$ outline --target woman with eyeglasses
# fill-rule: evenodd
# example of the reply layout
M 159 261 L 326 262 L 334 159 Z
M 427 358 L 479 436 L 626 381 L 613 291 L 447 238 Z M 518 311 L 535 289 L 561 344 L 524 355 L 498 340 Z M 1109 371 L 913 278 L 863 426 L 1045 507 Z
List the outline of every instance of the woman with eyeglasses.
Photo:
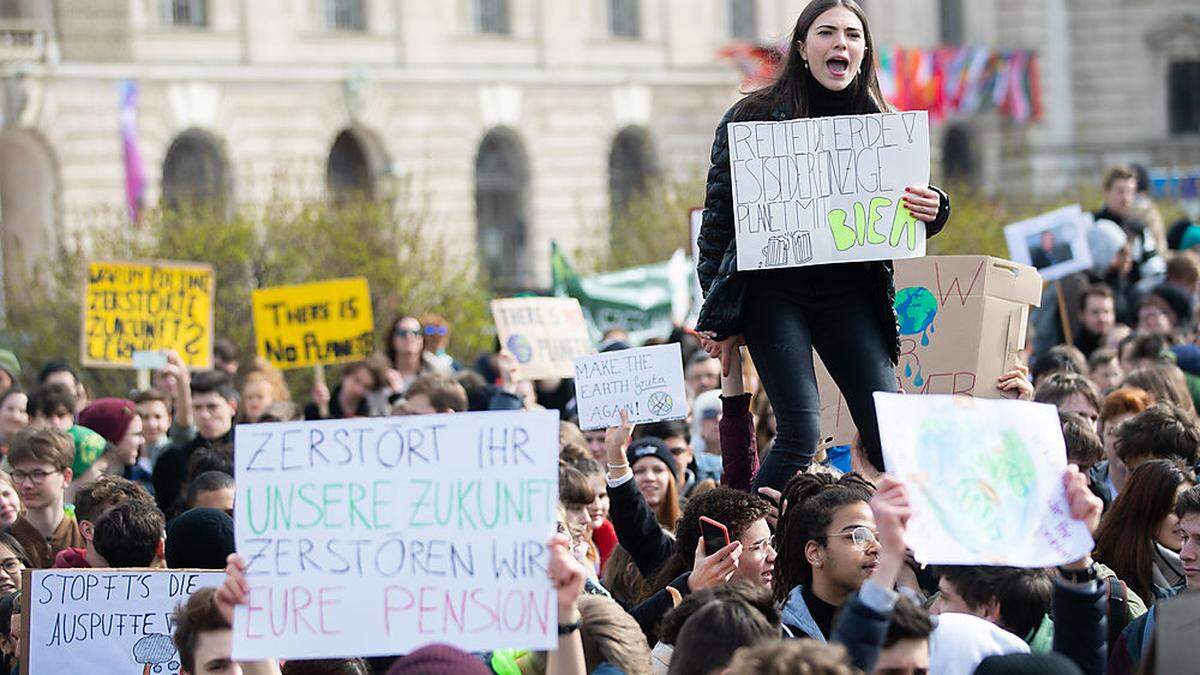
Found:
M 881 548 L 876 533 L 876 521 L 869 504 L 875 488 L 857 474 L 846 474 L 840 477 L 821 472 L 817 474 L 798 474 L 789 481 L 782 495 L 783 512 L 780 517 L 777 532 L 780 553 L 775 568 L 775 593 L 777 600 L 784 602 L 783 621 L 795 635 L 830 640 L 835 614 L 847 598 L 861 587 L 879 565 Z
M 15 591 L 20 591 L 22 587 L 22 571 L 30 566 L 27 554 L 17 539 L 7 532 L 0 532 L 0 596 Z
M 387 357 L 389 367 L 386 373 L 389 403 L 393 403 L 404 395 L 409 385 L 419 376 L 425 374 L 449 374 L 450 370 L 439 365 L 426 350 L 424 326 L 417 317 L 401 313 L 393 322 L 391 328 L 385 336 L 384 351 Z

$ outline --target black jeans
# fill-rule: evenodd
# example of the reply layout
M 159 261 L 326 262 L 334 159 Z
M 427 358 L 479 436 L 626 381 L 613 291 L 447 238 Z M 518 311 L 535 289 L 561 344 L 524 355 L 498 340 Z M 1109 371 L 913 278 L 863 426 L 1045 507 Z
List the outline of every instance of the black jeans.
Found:
M 771 487 L 781 491 L 792 475 L 809 467 L 820 437 L 820 404 L 812 354 L 814 347 L 842 393 L 866 448 L 879 450 L 879 432 L 872 395 L 875 391 L 896 392 L 897 384 L 890 348 L 876 305 L 877 290 L 861 281 L 848 287 L 826 286 L 816 293 L 811 286 L 801 291 L 795 283 L 780 283 L 787 278 L 769 274 L 757 275 L 746 299 L 748 312 L 744 338 L 774 411 L 777 433 L 771 452 L 767 455 L 755 480 L 755 487 Z

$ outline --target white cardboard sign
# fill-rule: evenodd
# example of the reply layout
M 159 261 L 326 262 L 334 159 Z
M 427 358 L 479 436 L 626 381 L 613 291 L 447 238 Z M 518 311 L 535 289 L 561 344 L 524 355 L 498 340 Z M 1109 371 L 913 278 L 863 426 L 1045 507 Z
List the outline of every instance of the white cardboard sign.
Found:
M 23 617 L 28 623 L 22 647 L 28 649 L 24 673 L 137 673 L 147 669 L 156 675 L 176 675 L 180 669 L 179 656 L 172 641 L 173 625 L 172 615 L 177 605 L 186 602 L 192 593 L 202 588 L 218 586 L 224 582 L 224 572 L 153 569 L 49 569 L 26 571 Z
M 925 224 L 913 217 L 901 203 L 906 187 L 929 184 L 930 156 L 928 115 L 924 110 L 879 114 L 800 119 L 778 122 L 740 122 L 728 124 L 728 132 L 739 270 L 802 266 L 852 261 L 885 260 L 918 257 L 925 255 Z
M 627 410 L 631 422 L 635 424 L 684 419 L 688 416 L 680 344 L 669 344 L 610 352 L 574 359 L 576 397 L 580 425 L 585 431 L 619 425 L 621 409 Z
M 235 513 L 237 549 L 248 563 L 249 600 L 235 611 L 233 653 L 236 659 L 285 658 L 331 658 L 404 654 L 431 642 L 448 643 L 470 652 L 505 648 L 552 649 L 557 643 L 557 602 L 547 574 L 547 542 L 557 523 L 558 413 L 517 411 L 335 420 L 238 426 L 235 439 L 237 494 Z
M 885 465 L 907 485 L 913 512 L 908 528 L 908 541 L 918 562 L 925 564 L 1004 565 L 1023 567 L 1047 567 L 1075 561 L 1091 551 L 1094 543 L 1083 522 L 1072 519 L 1061 479 L 1066 468 L 1066 451 L 1056 407 L 1032 402 L 939 395 L 905 395 L 874 393 Z

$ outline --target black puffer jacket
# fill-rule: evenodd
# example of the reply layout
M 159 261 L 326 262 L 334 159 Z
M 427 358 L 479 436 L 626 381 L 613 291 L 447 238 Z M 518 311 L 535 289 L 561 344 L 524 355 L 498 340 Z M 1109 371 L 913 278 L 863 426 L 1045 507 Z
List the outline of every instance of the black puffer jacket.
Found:
M 742 333 L 745 321 L 744 312 L 749 285 L 749 273 L 737 271 L 737 256 L 727 127 L 741 107 L 740 103 L 729 110 L 719 123 L 711 153 L 711 166 L 708 172 L 705 207 L 698 243 L 699 255 L 697 269 L 705 301 L 698 318 L 697 330 L 714 332 L 719 339 Z M 892 360 L 898 362 L 900 348 L 897 318 L 893 307 L 895 295 L 893 279 L 894 268 L 891 260 L 869 263 L 881 323 L 891 332 Z M 939 233 L 950 216 L 949 198 L 942 190 L 932 187 L 942 197 L 936 221 L 926 225 L 927 238 Z M 785 111 L 776 110 L 772 121 L 783 121 L 794 118 Z M 764 121 L 755 117 L 738 116 L 738 121 Z

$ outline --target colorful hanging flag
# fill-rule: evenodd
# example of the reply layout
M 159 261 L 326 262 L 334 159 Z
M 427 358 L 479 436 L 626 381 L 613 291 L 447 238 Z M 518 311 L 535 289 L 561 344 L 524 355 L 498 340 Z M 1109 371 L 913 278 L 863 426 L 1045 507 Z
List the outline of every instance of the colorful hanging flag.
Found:
M 120 134 L 122 139 L 125 180 L 126 206 L 131 222 L 135 223 L 139 222 L 146 184 L 145 173 L 138 145 L 137 119 L 138 111 L 138 97 L 139 89 L 136 81 L 128 79 L 121 82 L 120 125 Z
M 1040 119 L 1042 107 L 1041 84 L 1036 55 L 1029 51 L 995 50 L 980 46 L 946 46 L 935 48 L 911 48 L 894 46 L 876 49 L 877 69 L 880 87 L 886 99 L 895 107 L 902 110 L 927 110 L 934 121 L 980 114 L 993 110 L 1019 125 Z M 743 86 L 758 87 L 770 83 L 777 74 L 787 42 L 776 45 L 753 45 L 735 42 L 720 51 L 721 58 L 732 60 L 743 74 Z

